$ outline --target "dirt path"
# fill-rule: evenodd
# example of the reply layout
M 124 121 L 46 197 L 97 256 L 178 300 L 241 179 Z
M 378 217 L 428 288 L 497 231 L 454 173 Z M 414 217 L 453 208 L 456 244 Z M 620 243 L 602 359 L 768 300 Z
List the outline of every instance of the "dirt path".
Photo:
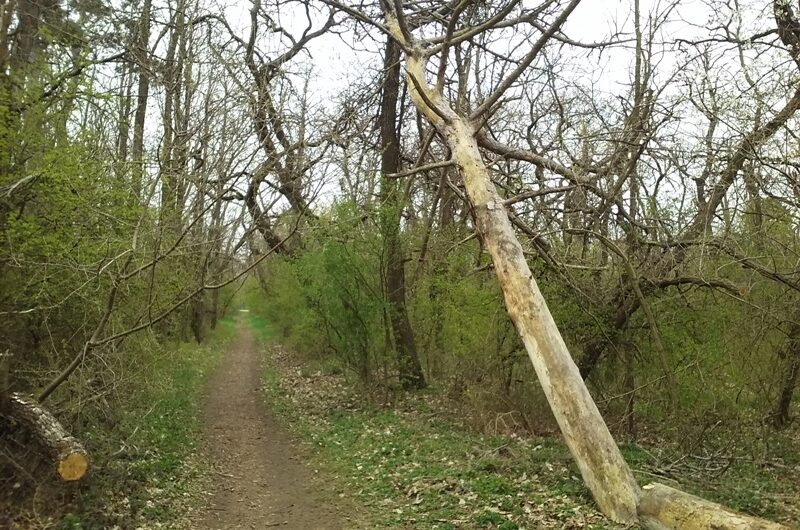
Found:
M 207 454 L 215 471 L 213 494 L 198 520 L 197 529 L 259 529 L 273 528 L 307 530 L 314 529 L 332 530 L 345 528 L 335 510 L 321 500 L 322 495 L 312 482 L 312 473 L 299 459 L 288 436 L 281 431 L 264 403 L 264 393 L 260 390 L 262 369 L 257 341 L 247 325 L 240 321 L 238 335 L 209 384 L 204 411 L 204 441 Z

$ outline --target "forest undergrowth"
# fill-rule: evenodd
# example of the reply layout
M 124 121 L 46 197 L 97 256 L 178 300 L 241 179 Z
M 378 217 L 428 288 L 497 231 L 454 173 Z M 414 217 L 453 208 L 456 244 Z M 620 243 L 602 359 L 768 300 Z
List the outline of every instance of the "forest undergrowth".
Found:
M 236 299 L 270 324 L 292 360 L 279 354 L 271 380 L 295 399 L 275 399 L 301 437 L 314 443 L 319 462 L 330 461 L 344 488 L 376 510 L 376 527 L 606 526 L 592 505 L 617 522 L 671 527 L 651 505 L 686 511 L 659 488 L 640 496 L 635 483 L 656 480 L 773 520 L 800 522 L 800 115 L 800 3 L 796 0 L 465 1 L 355 2 L 344 0 L 245 1 L 226 6 L 202 0 L 0 0 L 0 411 L 7 426 L 0 425 L 0 526 L 106 528 L 178 524 L 202 481 L 197 459 L 199 389 L 232 327 L 227 322 L 209 343 L 207 334 Z M 66 478 L 81 480 L 89 457 L 92 472 L 79 484 L 48 483 L 63 461 L 79 462 Z M 312 382 L 332 389 L 307 406 L 300 403 Z M 581 479 L 559 441 L 560 435 L 577 458 Z M 28 447 L 34 438 L 45 448 L 46 459 Z
M 43 478 L 53 475 L 33 470 L 27 482 L 19 479 L 8 487 L 18 493 L 3 496 L 4 506 L 0 503 L 0 528 L 26 529 L 93 530 L 140 528 L 187 528 L 189 519 L 202 497 L 209 475 L 209 469 L 200 452 L 201 396 L 207 377 L 216 366 L 221 353 L 235 333 L 235 323 L 230 320 L 221 320 L 206 342 L 200 345 L 193 343 L 167 343 L 137 352 L 139 370 L 118 382 L 113 392 L 86 405 L 81 416 L 86 423 L 81 430 L 91 461 L 90 473 L 81 481 L 72 485 Z M 112 420 L 107 419 L 112 408 L 115 414 Z
M 284 424 L 301 440 L 312 464 L 335 479 L 340 496 L 353 497 L 368 510 L 375 528 L 411 528 L 427 529 L 620 528 L 597 512 L 564 443 L 555 435 L 538 435 L 522 432 L 498 432 L 496 423 L 479 430 L 464 409 L 436 387 L 413 393 L 380 394 L 352 384 L 335 363 L 303 359 L 280 345 L 276 330 L 261 317 L 253 315 L 249 321 L 261 338 L 268 358 L 264 376 L 266 399 Z M 622 451 L 641 485 L 658 480 L 751 514 L 768 517 L 792 525 L 800 519 L 800 461 L 790 460 L 797 452 L 787 445 L 797 442 L 787 433 L 781 447 L 763 447 L 763 458 L 755 461 L 745 439 L 735 438 L 736 444 L 727 444 L 727 453 L 713 443 L 714 438 L 726 439 L 720 432 L 709 435 L 695 454 L 686 453 L 684 446 L 656 436 L 655 431 L 641 442 L 622 444 Z

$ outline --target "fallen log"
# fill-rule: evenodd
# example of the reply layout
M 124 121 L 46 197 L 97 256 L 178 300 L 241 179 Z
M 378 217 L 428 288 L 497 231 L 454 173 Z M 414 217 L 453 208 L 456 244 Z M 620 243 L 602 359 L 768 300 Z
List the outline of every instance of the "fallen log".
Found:
M 643 486 L 639 500 L 638 507 L 639 522 L 645 529 L 652 530 L 790 530 L 786 526 L 734 512 L 720 505 L 658 483 Z
M 88 469 L 88 457 L 86 451 L 78 440 L 69 434 L 53 415 L 32 398 L 18 393 L 11 393 L 9 399 L 7 415 L 14 421 L 28 429 L 35 436 L 42 446 L 48 450 L 56 465 L 56 470 L 61 480 L 72 481 L 80 480 L 86 473 Z

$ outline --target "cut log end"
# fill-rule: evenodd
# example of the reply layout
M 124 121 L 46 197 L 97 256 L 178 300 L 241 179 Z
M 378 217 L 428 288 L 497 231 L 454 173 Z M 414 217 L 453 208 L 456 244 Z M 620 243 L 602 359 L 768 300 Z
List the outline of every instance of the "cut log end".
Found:
M 89 461 L 86 451 L 77 439 L 70 435 L 53 415 L 30 396 L 13 393 L 10 397 L 10 409 L 9 416 L 32 433 L 53 460 L 58 476 L 65 481 L 73 481 L 80 480 L 87 473 Z
M 790 530 L 782 525 L 731 511 L 722 506 L 661 484 L 654 483 L 646 486 L 642 489 L 638 510 L 641 525 L 648 530 Z
M 84 477 L 88 469 L 88 458 L 86 454 L 82 452 L 73 452 L 63 456 L 58 463 L 58 475 L 65 481 L 77 481 Z

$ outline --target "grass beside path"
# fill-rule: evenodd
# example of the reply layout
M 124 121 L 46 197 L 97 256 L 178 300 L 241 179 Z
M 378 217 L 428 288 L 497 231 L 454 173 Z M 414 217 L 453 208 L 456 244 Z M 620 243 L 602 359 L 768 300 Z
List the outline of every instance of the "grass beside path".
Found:
M 429 402 L 436 398 L 433 394 L 421 393 L 407 399 L 390 410 L 367 406 L 348 390 L 341 378 L 298 367 L 279 346 L 271 342 L 264 386 L 270 406 L 287 426 L 304 442 L 312 465 L 335 480 L 340 497 L 348 497 L 367 510 L 368 528 L 462 529 L 618 528 L 595 510 L 565 448 L 553 439 L 490 437 L 470 433 L 440 419 Z M 266 322 L 253 315 L 250 322 L 267 342 L 273 335 Z
M 253 314 L 249 320 L 268 348 L 268 366 L 264 376 L 267 399 L 284 424 L 304 442 L 311 463 L 335 481 L 340 494 L 365 507 L 370 528 L 461 529 L 515 529 L 574 528 L 605 529 L 622 528 L 607 520 L 596 510 L 566 447 L 556 438 L 491 437 L 479 435 L 461 427 L 445 401 L 432 391 L 406 395 L 389 409 L 372 407 L 350 389 L 334 367 L 312 362 L 301 365 L 275 342 L 274 332 L 264 320 Z M 683 489 L 734 509 L 793 525 L 797 514 L 800 480 L 800 468 L 787 461 L 761 466 L 745 458 L 725 463 L 723 476 L 717 471 L 707 472 L 693 464 L 707 462 L 699 456 L 682 454 L 681 450 L 622 445 L 622 451 L 641 484 L 657 481 Z
M 161 351 L 140 354 L 142 370 L 126 387 L 129 393 L 120 407 L 121 416 L 111 430 L 97 430 L 86 442 L 92 457 L 92 472 L 80 487 L 75 500 L 57 528 L 82 530 L 136 528 L 188 528 L 188 516 L 200 501 L 209 470 L 207 464 L 201 461 L 199 450 L 201 427 L 201 394 L 208 375 L 216 366 L 221 353 L 235 333 L 237 324 L 230 320 L 222 320 L 203 345 L 191 343 L 165 346 Z

